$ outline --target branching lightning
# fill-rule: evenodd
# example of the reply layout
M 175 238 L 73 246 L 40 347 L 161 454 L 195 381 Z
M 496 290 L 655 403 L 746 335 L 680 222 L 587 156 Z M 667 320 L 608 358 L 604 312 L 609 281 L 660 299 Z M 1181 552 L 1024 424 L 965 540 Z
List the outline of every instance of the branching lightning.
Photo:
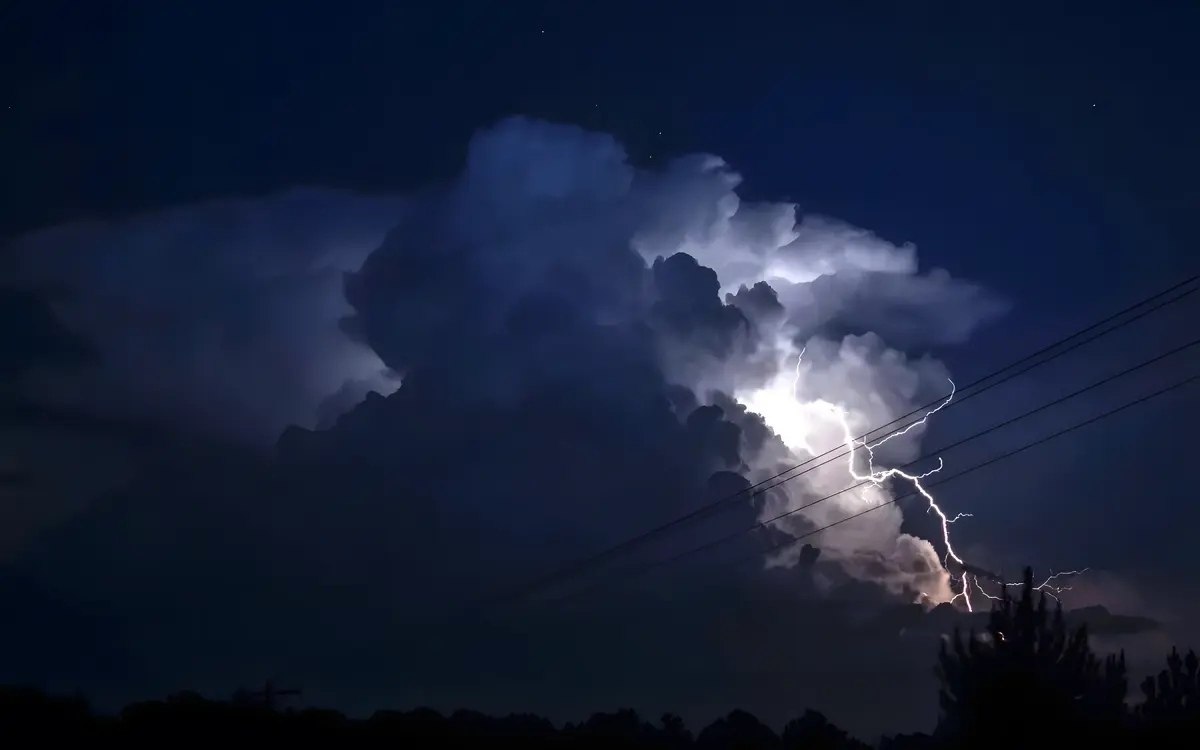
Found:
M 1071 590 L 1072 586 L 1051 583 L 1063 576 L 1070 576 L 1074 577 L 1083 574 L 1090 569 L 1086 568 L 1076 570 L 1063 571 L 1049 575 L 1043 582 L 1033 587 L 1033 590 L 1042 592 L 1057 600 L 1063 592 Z M 1006 586 L 1012 587 L 1025 585 L 1021 582 L 1015 583 L 1007 583 Z
M 920 474 L 909 474 L 898 468 L 879 469 L 875 465 L 875 450 L 892 440 L 926 424 L 928 419 L 950 404 L 956 393 L 956 384 L 949 379 L 950 391 L 945 400 L 916 420 L 874 442 L 855 438 L 851 429 L 849 416 L 843 407 L 822 400 L 817 403 L 830 413 L 841 426 L 847 453 L 847 466 L 850 476 L 858 482 L 869 482 L 878 487 L 890 480 L 898 478 L 907 481 L 927 502 L 926 512 L 933 512 L 939 517 L 945 554 L 941 560 L 948 570 L 952 560 L 962 571 L 958 577 L 959 589 L 949 600 L 952 604 L 961 598 L 967 610 L 973 613 L 974 607 L 971 594 L 972 582 L 977 593 L 990 600 L 998 600 L 1002 597 L 988 593 L 981 584 L 977 572 L 973 577 L 967 564 L 955 549 L 951 537 L 950 526 L 961 519 L 973 517 L 971 513 L 958 513 L 951 519 L 924 485 L 922 480 L 941 471 L 945 464 L 939 456 L 936 467 Z M 1052 574 L 1034 588 L 1056 599 L 1071 587 L 1053 582 L 1064 576 L 1077 576 L 1089 569 L 1065 571 Z M 792 387 L 792 400 L 799 403 L 798 389 L 802 374 L 801 365 L 806 348 L 801 350 L 797 358 Z M 858 469 L 856 457 L 860 450 L 866 452 L 866 473 Z M 811 454 L 811 450 L 805 438 L 800 444 Z M 1005 586 L 1018 586 L 1022 583 L 1010 583 Z
M 975 576 L 974 581 L 977 591 L 982 595 L 990 600 L 997 601 L 1001 599 L 1001 597 L 990 594 L 980 584 L 978 576 Z M 964 572 L 964 582 L 966 577 Z

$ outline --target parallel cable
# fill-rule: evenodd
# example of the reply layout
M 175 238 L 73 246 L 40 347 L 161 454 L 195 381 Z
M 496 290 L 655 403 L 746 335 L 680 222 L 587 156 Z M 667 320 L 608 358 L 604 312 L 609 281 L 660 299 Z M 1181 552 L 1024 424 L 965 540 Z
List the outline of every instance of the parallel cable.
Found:
M 1200 375 L 1194 375 L 1050 434 L 974 465 L 929 484 L 927 488 L 934 488 L 1014 456 L 1160 396 L 1200 380 Z M 668 557 L 621 570 L 622 577 L 637 577 L 724 544 L 730 541 L 768 526 L 782 519 L 803 511 L 819 503 L 872 482 L 865 480 L 858 483 L 725 536 Z M 905 499 L 920 495 L 915 491 L 911 491 L 880 504 L 796 536 L 757 552 L 754 556 L 737 560 L 733 565 L 759 559 L 763 555 L 796 543 L 834 527 Z M 1050 403 L 995 426 L 938 450 L 944 451 L 1011 423 L 1054 404 Z M 615 581 L 601 580 L 594 585 L 582 588 L 552 600 L 558 603 L 593 591 Z M 905 466 L 931 457 L 936 452 L 931 452 Z M 1078 394 L 1073 394 L 1058 400 L 1060 402 Z M 1155 359 L 1160 359 L 1174 352 L 1170 352 Z M 1103 383 L 1095 383 L 1088 390 Z M 1136 367 L 1147 366 L 1148 362 Z
M 1154 312 L 1183 299 L 1200 290 L 1200 286 L 1184 289 L 1199 279 L 1200 275 L 1194 275 L 1122 309 L 973 381 L 959 390 L 967 391 L 1015 368 L 1022 368 L 947 404 L 948 409 L 988 390 L 1124 327 Z M 674 519 L 587 557 L 568 564 L 513 591 L 493 598 L 493 604 L 523 597 L 559 580 L 585 572 L 588 568 L 629 550 L 682 524 L 699 519 L 745 497 L 752 497 L 754 492 L 763 485 L 781 478 L 799 469 L 805 469 L 794 476 L 801 476 L 845 455 L 841 453 L 815 465 L 809 465 L 843 448 L 842 443 L 734 493 L 719 498 Z M 864 433 L 855 439 L 860 441 L 871 435 L 936 406 L 945 400 L 939 398 Z M 1097 330 L 1131 312 L 1182 289 L 1183 291 L 1108 328 Z M 1098 331 L 1041 360 L 1036 359 L 1071 341 L 1094 331 Z
M 896 468 L 906 469 L 969 442 L 1055 406 L 1180 353 L 1200 344 L 1200 338 L 1198 338 L 1098 380 L 1076 390 L 1033 408 L 1019 415 L 1010 418 L 951 443 L 930 451 L 915 459 Z M 754 496 L 758 496 L 805 474 L 801 473 L 786 478 L 755 491 Z M 870 479 L 864 481 L 840 491 L 834 495 L 871 483 Z M 840 458 L 848 455 L 844 453 L 834 458 Z M 817 504 L 818 500 L 805 507 Z

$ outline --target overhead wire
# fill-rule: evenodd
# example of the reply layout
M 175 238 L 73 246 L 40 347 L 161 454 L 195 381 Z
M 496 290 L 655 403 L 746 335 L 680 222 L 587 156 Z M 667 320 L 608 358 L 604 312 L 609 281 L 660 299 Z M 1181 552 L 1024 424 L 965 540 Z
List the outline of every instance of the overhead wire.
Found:
M 1200 289 L 1193 285 L 1200 277 L 1198 273 L 1189 277 L 1013 361 L 969 383 L 958 390 L 966 393 L 945 406 L 949 409 L 1002 384 L 1188 297 Z M 846 452 L 830 455 L 845 448 L 844 444 L 839 444 L 745 488 L 707 503 L 685 514 L 593 554 L 563 566 L 517 588 L 494 597 L 490 602 L 498 603 L 527 596 L 547 586 L 587 571 L 591 567 L 630 550 L 683 524 L 700 519 L 741 499 L 753 497 L 762 486 L 804 469 L 790 478 L 798 477 L 845 456 Z M 939 398 L 881 425 L 875 427 L 856 437 L 858 441 L 932 408 L 943 402 L 944 398 Z M 1157 300 L 1162 300 L 1124 320 L 1120 318 Z M 976 390 L 971 390 L 1005 373 L 1009 374 Z M 1053 350 L 1073 341 L 1071 345 L 1057 352 Z M 1104 329 L 1107 324 L 1120 320 L 1114 325 Z
M 1022 453 L 1163 395 L 1199 381 L 1200 375 L 1193 375 L 1089 418 L 949 475 L 927 485 L 930 490 Z M 720 538 L 667 557 L 619 570 L 621 579 L 641 576 L 719 546 L 737 538 L 764 528 L 831 498 L 871 482 L 867 480 L 780 514 Z M 837 526 L 919 494 L 915 491 L 911 491 L 838 520 L 789 538 L 768 548 L 756 551 L 755 555 L 737 560 L 733 564 L 740 564 L 760 559 L 764 555 L 797 543 Z M 561 602 L 591 592 L 618 581 L 614 579 L 602 579 L 594 584 L 555 598 L 550 601 Z M 1024 417 L 1028 413 L 941 449 L 943 451 Z M 911 463 L 932 457 L 930 453 Z

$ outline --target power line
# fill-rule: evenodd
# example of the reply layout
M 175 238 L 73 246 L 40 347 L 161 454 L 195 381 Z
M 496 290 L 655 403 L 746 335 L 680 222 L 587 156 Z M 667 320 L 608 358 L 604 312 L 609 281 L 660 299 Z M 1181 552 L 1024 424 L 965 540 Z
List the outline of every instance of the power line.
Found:
M 1060 404 L 1175 355 L 1200 344 L 1200 338 L 1198 338 L 1098 380 L 1076 390 L 1033 408 L 1021 414 L 998 423 L 944 446 L 927 452 L 921 456 L 899 467 L 903 469 L 909 468 L 923 461 L 954 449 L 983 436 Z M 764 494 L 770 490 L 799 477 L 804 474 L 796 474 L 755 492 L 754 496 Z M 864 481 L 804 506 L 806 508 L 842 493 L 870 483 L 870 479 Z M 835 458 L 845 457 L 846 452 Z
M 1195 375 L 1118 406 L 1041 438 L 945 477 L 927 486 L 932 489 L 1019 454 L 1123 411 L 1200 380 L 1200 375 Z M 865 480 L 856 484 L 728 535 L 674 555 L 620 571 L 624 576 L 637 577 L 721 545 L 734 539 L 753 532 L 845 492 L 870 483 Z M 734 565 L 758 559 L 763 555 L 796 543 L 846 522 L 919 494 L 914 490 L 893 499 L 791 538 L 758 552 L 753 557 L 736 560 Z M 1022 416 L 994 426 L 940 450 L 949 449 L 1054 404 L 1048 404 Z M 601 580 L 595 584 L 559 597 L 553 601 L 564 601 L 601 588 L 610 581 Z M 931 457 L 932 452 L 906 465 Z M 1099 382 L 1087 388 L 1097 387 Z
M 1124 308 L 969 383 L 960 390 L 966 391 L 1022 365 L 1026 366 L 946 405 L 948 409 L 1003 383 L 1124 327 L 1158 310 L 1175 303 L 1200 290 L 1200 286 L 1184 289 L 1196 281 L 1200 275 L 1194 275 Z M 808 465 L 845 447 L 839 444 L 743 489 L 710 502 L 674 519 L 592 555 L 568 564 L 513 591 L 493 598 L 494 603 L 520 598 L 548 585 L 582 572 L 595 565 L 631 549 L 680 525 L 701 518 L 743 497 L 753 497 L 757 489 L 798 469 L 807 468 L 794 476 L 800 476 L 845 455 L 841 453 L 813 466 Z M 1169 298 L 1111 327 L 1099 331 L 1037 362 L 1038 357 L 1074 340 L 1093 332 L 1135 310 L 1164 297 Z M 938 405 L 944 400 L 939 398 L 858 436 L 859 440 Z M 1182 289 L 1178 295 L 1168 296 Z

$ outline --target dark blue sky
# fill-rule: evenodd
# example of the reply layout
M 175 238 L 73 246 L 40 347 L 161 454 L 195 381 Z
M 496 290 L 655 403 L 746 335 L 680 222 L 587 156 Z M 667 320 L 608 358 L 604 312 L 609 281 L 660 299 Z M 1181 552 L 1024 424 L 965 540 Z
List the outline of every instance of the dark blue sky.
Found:
M 613 133 L 640 166 L 698 150 L 720 155 L 744 176 L 743 198 L 795 201 L 803 211 L 836 216 L 897 243 L 915 242 L 923 263 L 984 284 L 1012 302 L 1012 312 L 966 345 L 937 353 L 967 380 L 1195 271 L 1200 201 L 1200 70 L 1193 47 L 1200 30 L 1200 6 L 1190 2 L 969 4 L 897 3 L 572 3 L 396 2 L 74 3 L 45 0 L 0 9 L 0 182 L 0 239 L 82 218 L 116 218 L 204 200 L 262 195 L 301 185 L 392 195 L 450 180 L 460 172 L 471 134 L 509 114 L 529 115 Z M 989 513 L 988 525 L 966 532 L 968 545 L 1008 544 L 1012 563 L 1094 564 L 1149 586 L 1148 602 L 1194 592 L 1200 557 L 1189 542 L 1200 516 L 1189 489 L 1170 477 L 1185 437 L 1184 420 L 1197 414 L 1193 392 L 1052 455 L 1025 459 L 1003 475 L 970 480 L 947 495 Z M 1006 401 L 966 411 L 985 423 L 1194 335 L 1195 304 L 1031 379 Z M 948 419 L 931 440 L 946 443 L 972 428 L 971 417 Z M 1200 610 L 1180 611 L 1177 633 L 1200 634 Z
M 9 6 L 5 13 L 4 163 L 9 196 L 0 230 L 5 234 L 78 216 L 122 214 L 198 198 L 258 193 L 302 183 L 384 191 L 423 185 L 456 173 L 470 132 L 509 113 L 543 116 L 612 132 L 642 161 L 697 149 L 718 153 L 747 175 L 746 196 L 792 197 L 804 208 L 844 218 L 897 241 L 917 241 L 925 261 L 969 273 L 1034 303 L 1069 285 L 1091 296 L 1095 284 L 1120 296 L 1178 274 L 1196 237 L 1190 216 L 1197 199 L 1197 66 L 1188 48 L 1200 11 L 1191 3 L 1158 3 L 1132 11 L 1123 3 L 1032 4 L 1015 7 L 816 3 L 597 4 L 567 9 L 557 3 L 340 3 L 335 14 L 323 2 L 215 4 L 211 7 L 119 3 L 88 6 L 50 2 Z M 1035 275 L 1023 259 L 1037 259 Z

